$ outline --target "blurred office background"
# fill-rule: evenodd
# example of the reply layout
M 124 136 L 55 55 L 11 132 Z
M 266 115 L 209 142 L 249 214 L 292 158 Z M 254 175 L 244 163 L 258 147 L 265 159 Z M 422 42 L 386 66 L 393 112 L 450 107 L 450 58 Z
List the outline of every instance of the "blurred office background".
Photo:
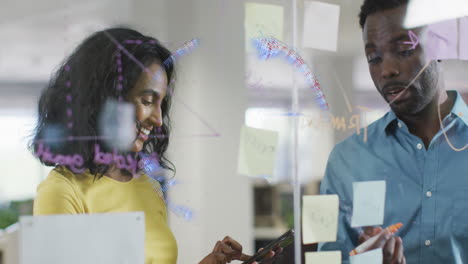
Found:
M 172 112 L 173 134 L 170 144 L 170 156 L 177 169 L 177 185 L 170 188 L 169 197 L 173 203 L 190 208 L 194 215 L 189 221 L 170 212 L 170 223 L 179 245 L 179 263 L 193 263 L 200 260 L 211 251 L 216 241 L 228 235 L 243 243 L 246 253 L 251 253 L 267 241 L 280 235 L 293 225 L 291 176 L 292 118 L 299 118 L 299 133 L 298 162 L 303 194 L 316 194 L 324 171 L 328 155 L 335 144 L 357 130 L 334 126 L 329 122 L 320 122 L 323 114 L 316 104 L 313 93 L 298 81 L 301 117 L 292 117 L 284 114 L 291 111 L 293 77 L 301 79 L 288 63 L 279 61 L 259 61 L 254 55 L 248 38 L 254 35 L 279 34 L 282 41 L 292 43 L 292 0 L 115 0 L 111 1 L 31 0 L 0 0 L 0 157 L 0 229 L 17 221 L 18 215 L 31 214 L 31 205 L 38 183 L 46 177 L 50 168 L 43 167 L 25 148 L 35 122 L 37 100 L 55 67 L 82 40 L 94 31 L 117 25 L 128 25 L 148 35 L 155 36 L 173 51 L 191 39 L 198 38 L 201 44 L 192 54 L 181 58 L 178 63 L 178 78 Z M 297 50 L 311 67 L 318 79 L 330 105 L 332 115 L 344 119 L 347 125 L 354 114 L 360 116 L 362 128 L 382 115 L 389 109 L 375 90 L 368 72 L 357 18 L 361 0 L 323 1 L 323 2 L 340 5 L 337 52 L 295 46 Z M 277 130 L 280 135 L 275 171 L 269 180 L 253 178 L 237 174 L 237 163 L 240 129 L 243 124 L 253 127 Z M 468 100 L 467 62 L 449 61 L 444 63 L 448 89 L 458 89 Z M 298 45 L 303 41 L 304 1 L 298 0 Z M 279 14 L 265 19 L 256 29 L 254 21 L 261 21 L 266 9 Z

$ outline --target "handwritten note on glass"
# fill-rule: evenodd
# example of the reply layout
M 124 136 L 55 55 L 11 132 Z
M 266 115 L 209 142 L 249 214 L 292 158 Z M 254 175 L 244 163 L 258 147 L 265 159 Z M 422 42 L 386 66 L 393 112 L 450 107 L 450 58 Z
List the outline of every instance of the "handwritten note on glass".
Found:
M 322 252 L 306 252 L 305 255 L 305 264 L 318 264 L 322 263 L 331 264 L 341 264 L 341 251 L 324 251 Z
M 278 140 L 278 132 L 267 130 L 254 128 L 243 126 L 241 130 L 238 163 L 238 173 L 249 176 L 258 176 L 263 177 L 272 176 L 275 163 Z
M 303 46 L 305 47 L 318 49 L 332 51 L 336 51 L 337 49 L 338 30 L 339 26 L 340 6 L 332 4 L 313 1 L 304 1 L 304 16 L 303 39 Z
M 337 236 L 338 212 L 339 200 L 337 195 L 312 195 L 303 197 L 302 223 L 303 233 L 303 243 L 308 244 L 320 242 L 336 242 Z
M 386 181 L 369 181 L 365 182 L 353 182 L 353 206 L 352 227 L 368 226 L 383 225 L 385 203 L 386 185 Z
M 350 257 L 350 264 L 370 264 L 383 263 L 383 257 L 382 250 L 381 248 L 373 250 L 353 256 Z

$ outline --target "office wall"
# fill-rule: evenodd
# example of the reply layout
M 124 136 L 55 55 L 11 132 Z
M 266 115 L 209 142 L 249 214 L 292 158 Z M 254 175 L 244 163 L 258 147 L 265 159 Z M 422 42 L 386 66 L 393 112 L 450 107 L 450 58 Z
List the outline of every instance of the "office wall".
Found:
M 213 250 L 216 241 L 221 239 L 227 234 L 241 242 L 248 253 L 253 253 L 253 204 L 251 179 L 237 174 L 237 158 L 240 127 L 243 123 L 246 106 L 246 92 L 244 76 L 243 1 L 229 1 L 207 0 L 197 1 L 171 0 L 168 8 L 169 39 L 174 42 L 181 43 L 193 37 L 199 38 L 200 46 L 193 54 L 181 59 L 174 103 L 174 137 L 171 142 L 171 156 L 177 167 L 176 179 L 180 180 L 181 184 L 174 187 L 170 194 L 171 200 L 188 206 L 193 209 L 194 219 L 188 222 L 172 215 L 171 224 L 179 244 L 180 263 L 194 263 Z M 219 133 L 217 137 L 196 135 Z

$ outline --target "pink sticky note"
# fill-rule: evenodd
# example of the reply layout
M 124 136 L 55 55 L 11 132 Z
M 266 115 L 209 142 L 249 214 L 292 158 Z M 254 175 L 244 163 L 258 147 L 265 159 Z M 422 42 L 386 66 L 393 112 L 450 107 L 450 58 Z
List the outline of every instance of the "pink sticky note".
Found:
M 426 43 L 426 51 L 428 58 L 432 60 L 443 59 L 458 59 L 458 33 L 457 20 L 453 19 L 438 23 L 432 24 L 428 26 L 427 36 Z
M 468 17 L 464 17 L 459 19 L 459 36 L 460 36 L 459 40 L 459 44 L 460 50 L 459 59 L 464 60 L 468 60 Z

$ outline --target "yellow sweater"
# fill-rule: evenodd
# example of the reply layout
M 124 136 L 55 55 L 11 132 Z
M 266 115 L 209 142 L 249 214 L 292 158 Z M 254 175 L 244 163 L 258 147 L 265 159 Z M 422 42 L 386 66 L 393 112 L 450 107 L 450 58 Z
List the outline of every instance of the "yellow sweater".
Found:
M 81 174 L 76 174 L 63 167 L 58 167 L 51 171 L 47 178 L 38 186 L 36 198 L 34 202 L 34 215 L 63 214 L 121 212 L 143 211 L 145 215 L 145 246 L 146 264 L 175 264 L 177 260 L 177 245 L 174 237 L 168 226 L 166 208 L 159 183 L 155 180 L 145 175 L 127 182 L 120 182 L 105 176 L 95 181 L 94 176 L 87 171 Z

